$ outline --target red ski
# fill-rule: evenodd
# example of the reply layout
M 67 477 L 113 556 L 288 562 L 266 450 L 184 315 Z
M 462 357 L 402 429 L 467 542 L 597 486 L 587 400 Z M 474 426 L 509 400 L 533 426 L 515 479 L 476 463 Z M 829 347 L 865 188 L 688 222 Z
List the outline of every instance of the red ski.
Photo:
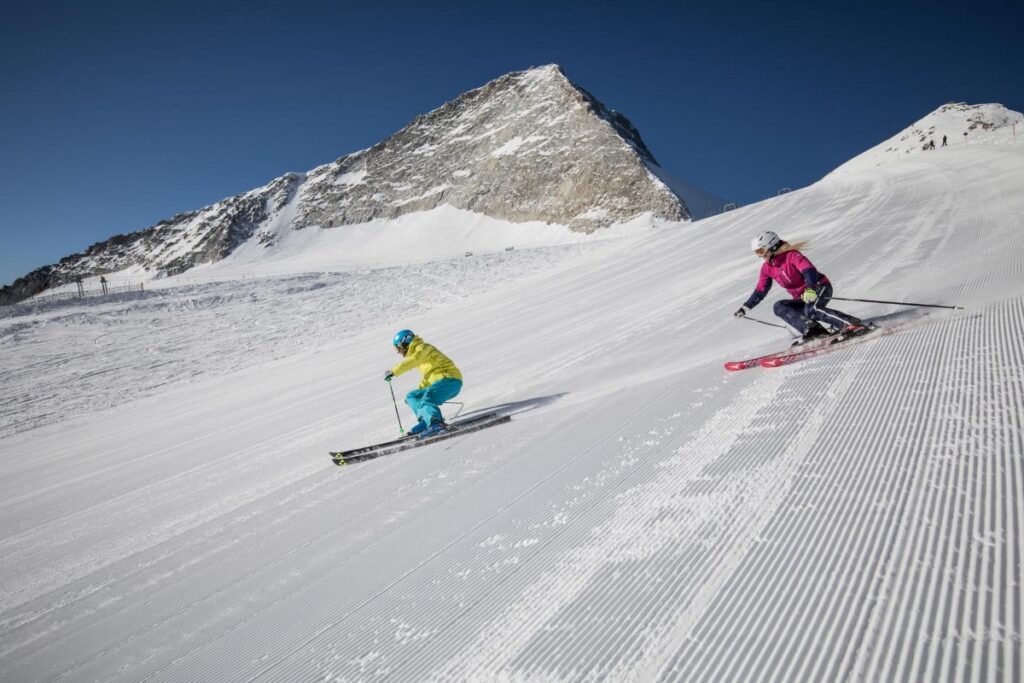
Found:
M 807 359 L 836 350 L 850 341 L 860 339 L 879 328 L 870 325 L 854 333 L 843 336 L 835 335 L 825 339 L 825 344 L 812 348 L 784 354 L 761 358 L 759 362 L 760 366 L 766 368 L 778 367 Z
M 737 371 L 762 366 L 764 362 L 772 359 L 784 357 L 793 354 L 816 349 L 821 348 L 830 344 L 835 340 L 836 335 L 830 335 L 809 342 L 797 347 L 792 347 L 786 350 L 742 360 L 724 362 L 725 369 L 729 371 Z
M 769 359 L 786 352 L 780 352 L 766 355 L 737 361 L 728 361 L 724 363 L 725 369 L 729 371 L 737 371 L 760 366 L 760 361 Z

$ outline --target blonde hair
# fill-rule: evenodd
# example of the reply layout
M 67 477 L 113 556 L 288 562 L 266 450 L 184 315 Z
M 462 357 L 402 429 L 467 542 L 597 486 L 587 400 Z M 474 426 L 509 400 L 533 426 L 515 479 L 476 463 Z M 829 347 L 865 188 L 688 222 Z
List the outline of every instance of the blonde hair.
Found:
M 782 244 L 775 252 L 776 255 L 790 251 L 804 251 L 809 244 L 809 240 L 804 240 L 791 243 L 784 240 Z

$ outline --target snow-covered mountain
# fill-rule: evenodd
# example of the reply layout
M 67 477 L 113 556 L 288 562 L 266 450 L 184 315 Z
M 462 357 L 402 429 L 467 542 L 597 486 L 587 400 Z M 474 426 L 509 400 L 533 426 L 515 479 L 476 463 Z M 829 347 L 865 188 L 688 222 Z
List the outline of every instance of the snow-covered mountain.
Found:
M 1020 682 L 1024 667 L 1024 145 L 1005 142 L 915 153 L 712 218 L 703 230 L 645 230 L 608 239 L 416 263 L 173 287 L 133 296 L 0 308 L 0 680 L 5 681 L 977 681 Z M 759 265 L 748 243 L 766 225 L 808 245 L 806 252 L 843 297 L 959 305 L 959 311 L 836 300 L 835 306 L 878 323 L 875 336 L 789 367 L 725 373 L 721 362 L 785 348 L 788 335 L 767 325 L 780 287 L 743 321 L 730 315 L 753 289 Z M 452 356 L 465 375 L 462 414 L 496 409 L 513 416 L 509 424 L 351 467 L 332 466 L 327 451 L 394 438 L 400 430 L 383 371 L 397 361 L 390 337 L 408 326 Z M 405 427 L 410 420 L 400 397 L 420 379 L 415 371 L 393 381 Z
M 275 246 L 296 231 L 349 233 L 361 237 L 347 240 L 349 250 L 358 250 L 367 235 L 386 231 L 396 220 L 442 208 L 491 219 L 487 239 L 494 249 L 508 244 L 512 236 L 499 225 L 533 223 L 557 225 L 561 232 L 589 233 L 638 219 L 680 221 L 703 215 L 710 204 L 720 208 L 723 202 L 684 182 L 670 183 L 633 124 L 569 80 L 558 66 L 551 65 L 505 75 L 424 115 L 379 144 L 302 174 L 288 174 L 262 187 L 195 211 L 185 212 L 139 232 L 114 237 L 21 278 L 0 294 L 1 304 L 84 277 L 130 270 L 159 276 L 180 274 L 199 264 L 217 263 L 248 242 L 263 261 L 274 257 Z M 446 243 L 450 255 L 473 245 L 449 235 L 430 234 L 427 238 Z M 317 249 L 316 240 L 302 237 L 306 249 Z M 458 223 L 480 222 L 470 216 Z M 337 234 L 323 238 L 337 243 Z
M 947 103 L 904 130 L 840 166 L 832 173 L 840 174 L 871 169 L 880 165 L 911 158 L 919 154 L 931 153 L 943 148 L 970 145 L 1004 146 L 1024 143 L 1024 115 L 1006 108 L 1000 104 L 985 104 Z

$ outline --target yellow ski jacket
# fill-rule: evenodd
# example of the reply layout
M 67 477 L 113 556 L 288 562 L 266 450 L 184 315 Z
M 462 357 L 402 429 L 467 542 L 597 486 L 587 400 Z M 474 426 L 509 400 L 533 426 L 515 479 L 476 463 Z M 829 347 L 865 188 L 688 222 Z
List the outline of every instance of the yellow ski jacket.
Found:
M 392 368 L 392 372 L 396 377 L 418 366 L 422 374 L 422 379 L 418 388 L 423 389 L 437 381 L 447 378 L 462 380 L 462 374 L 455 364 L 446 356 L 433 346 L 424 341 L 417 335 L 410 344 L 403 360 Z

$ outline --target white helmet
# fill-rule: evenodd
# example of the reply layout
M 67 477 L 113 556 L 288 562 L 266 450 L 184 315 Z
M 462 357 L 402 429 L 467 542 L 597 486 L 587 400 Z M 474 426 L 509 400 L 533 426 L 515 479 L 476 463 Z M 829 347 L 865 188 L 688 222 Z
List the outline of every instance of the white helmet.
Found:
M 774 231 L 763 231 L 751 241 L 751 248 L 755 253 L 763 249 L 770 253 L 776 251 L 782 243 L 781 239 Z

